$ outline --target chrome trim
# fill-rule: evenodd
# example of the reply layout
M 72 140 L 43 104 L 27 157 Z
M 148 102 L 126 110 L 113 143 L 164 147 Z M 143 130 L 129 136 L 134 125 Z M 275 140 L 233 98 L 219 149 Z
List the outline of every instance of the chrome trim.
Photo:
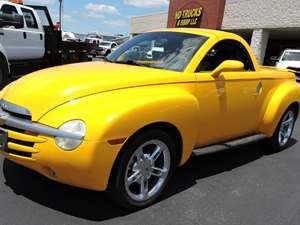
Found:
M 225 142 L 214 145 L 205 146 L 203 147 L 197 148 L 193 150 L 193 156 L 202 156 L 207 154 L 211 154 L 216 152 L 228 150 L 240 147 L 241 146 L 260 141 L 265 139 L 268 137 L 264 134 L 257 134 L 249 136 L 248 136 Z
M 84 136 L 64 131 L 54 128 L 38 123 L 23 119 L 22 119 L 12 116 L 8 113 L 4 111 L 0 108 L 0 125 L 5 125 L 16 128 L 41 134 L 49 136 L 68 138 L 78 140 L 83 140 Z
M 1 108 L 0 110 L 0 125 L 4 125 L 5 120 L 8 115 L 8 113 L 4 112 Z
M 0 107 L 6 111 L 19 114 L 27 116 L 30 116 L 31 118 L 31 112 L 27 109 L 25 108 L 14 104 L 6 101 L 2 99 L 1 101 L 0 99 Z

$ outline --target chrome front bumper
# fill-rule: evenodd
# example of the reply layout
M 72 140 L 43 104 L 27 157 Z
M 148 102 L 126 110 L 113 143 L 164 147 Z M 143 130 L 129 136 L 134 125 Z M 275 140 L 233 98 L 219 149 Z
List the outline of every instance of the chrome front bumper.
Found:
M 0 100 L 0 126 L 4 125 L 15 128 L 27 131 L 29 131 L 42 135 L 57 137 L 68 138 L 78 140 L 83 140 L 84 136 L 64 131 L 45 125 L 35 122 L 33 122 L 30 120 L 19 118 L 11 114 L 14 113 L 26 116 L 31 116 L 31 112 L 24 108 L 5 101 L 4 100 Z

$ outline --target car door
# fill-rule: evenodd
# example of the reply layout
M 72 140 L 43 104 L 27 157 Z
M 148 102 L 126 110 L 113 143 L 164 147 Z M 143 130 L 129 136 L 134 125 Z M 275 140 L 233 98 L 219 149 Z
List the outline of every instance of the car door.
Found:
M 24 52 L 26 56 L 24 59 L 40 59 L 44 57 L 45 51 L 44 33 L 40 24 L 41 24 L 37 15 L 34 11 L 28 8 L 21 7 L 21 10 L 25 20 L 26 31 L 24 31 L 24 36 L 25 40 L 24 45 Z
M 199 135 L 197 145 L 201 146 L 236 138 L 255 133 L 258 127 L 258 123 L 261 103 L 261 96 L 262 86 L 259 73 L 255 71 L 253 64 L 248 52 L 240 42 L 233 40 L 223 40 L 218 43 L 211 49 L 200 63 L 196 71 L 197 83 L 197 96 L 200 108 L 200 116 L 201 120 L 199 126 Z M 227 60 L 237 60 L 243 62 L 245 66 L 244 71 L 233 72 L 224 72 L 217 78 L 212 77 L 212 71 L 217 68 L 220 64 Z
M 24 53 L 23 53 L 22 49 L 25 43 L 25 41 L 23 37 L 23 27 L 17 28 L 13 26 L 5 26 L 1 28 L 0 29 L 0 39 L 1 43 L 5 50 L 8 58 L 10 61 L 19 59 Z M 1 7 L 0 13 L 8 19 L 13 20 L 15 20 L 14 19 L 16 15 L 20 15 L 16 7 L 12 5 L 7 4 L 3 4 Z

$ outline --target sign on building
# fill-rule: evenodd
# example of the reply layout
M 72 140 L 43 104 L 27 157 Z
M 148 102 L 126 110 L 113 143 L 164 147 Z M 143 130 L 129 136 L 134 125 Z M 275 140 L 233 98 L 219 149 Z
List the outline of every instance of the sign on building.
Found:
M 198 27 L 200 26 L 202 13 L 203 8 L 202 7 L 198 7 L 196 8 L 181 10 L 176 11 L 175 17 L 176 21 L 176 27 Z
M 217 29 L 221 29 L 222 22 L 224 13 L 225 5 L 226 0 L 170 0 L 169 12 L 168 19 L 168 28 L 181 27 L 204 28 Z

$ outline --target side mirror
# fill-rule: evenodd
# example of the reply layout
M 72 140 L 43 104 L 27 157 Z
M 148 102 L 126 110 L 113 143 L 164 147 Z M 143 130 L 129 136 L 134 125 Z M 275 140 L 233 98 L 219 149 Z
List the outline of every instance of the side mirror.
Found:
M 271 56 L 270 59 L 270 60 L 274 62 L 278 62 L 279 60 L 280 59 L 275 56 Z
M 219 77 L 222 72 L 228 72 L 243 71 L 244 69 L 244 64 L 242 62 L 235 60 L 227 60 L 223 62 L 222 62 L 212 73 L 211 75 L 216 78 Z

